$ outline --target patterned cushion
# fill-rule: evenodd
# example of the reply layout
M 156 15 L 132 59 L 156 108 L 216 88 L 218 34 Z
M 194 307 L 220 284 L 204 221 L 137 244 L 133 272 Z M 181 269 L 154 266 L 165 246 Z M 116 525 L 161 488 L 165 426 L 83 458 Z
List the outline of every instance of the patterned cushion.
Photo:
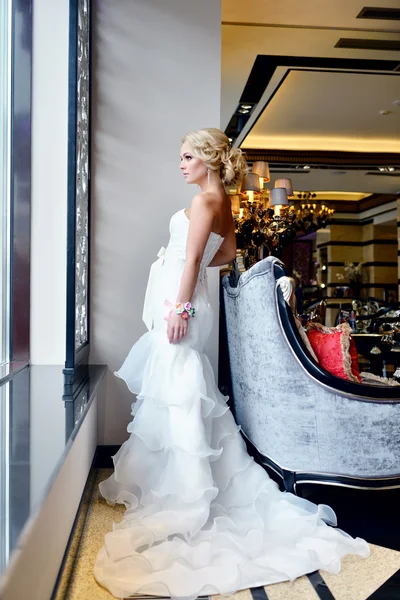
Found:
M 317 323 L 309 323 L 307 331 L 307 336 L 322 368 L 334 375 L 355 382 L 361 382 L 358 364 L 358 355 L 354 340 L 351 336 L 351 329 L 348 323 L 344 323 L 335 327 L 327 327 Z

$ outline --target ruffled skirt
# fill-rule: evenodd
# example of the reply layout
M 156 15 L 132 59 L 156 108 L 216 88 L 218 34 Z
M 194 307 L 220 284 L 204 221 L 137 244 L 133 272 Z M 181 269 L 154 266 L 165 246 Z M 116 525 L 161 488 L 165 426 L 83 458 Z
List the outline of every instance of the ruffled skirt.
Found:
M 114 474 L 100 485 L 100 492 L 109 504 L 124 503 L 127 509 L 121 522 L 114 524 L 97 556 L 94 572 L 97 581 L 119 599 L 137 593 L 193 599 L 202 594 L 232 594 L 241 589 L 290 580 L 319 569 L 335 573 L 339 572 L 341 558 L 347 554 L 369 555 L 369 547 L 363 539 L 351 537 L 336 527 L 336 518 L 332 509 L 324 505 L 317 505 L 280 490 L 264 470 L 248 455 L 244 441 L 223 396 L 219 391 L 207 355 L 189 343 L 169 344 L 161 320 L 158 328 L 147 333 L 135 344 L 118 374 L 138 397 L 132 412 L 134 419 L 128 426 L 129 438 L 114 457 Z M 201 311 L 189 324 L 193 336 L 202 332 Z

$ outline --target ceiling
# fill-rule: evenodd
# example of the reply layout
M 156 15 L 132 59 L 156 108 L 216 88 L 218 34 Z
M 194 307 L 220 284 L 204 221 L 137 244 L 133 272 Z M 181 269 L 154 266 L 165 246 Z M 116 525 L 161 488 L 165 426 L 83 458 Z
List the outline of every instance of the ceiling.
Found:
M 222 0 L 222 85 L 221 126 L 233 137 L 234 145 L 253 151 L 303 151 L 343 153 L 350 152 L 373 156 L 390 153 L 396 172 L 380 173 L 376 165 L 352 167 L 311 168 L 306 175 L 289 173 L 299 161 L 287 160 L 287 171 L 297 189 L 395 193 L 400 192 L 400 107 L 392 103 L 400 98 L 400 52 L 396 50 L 359 49 L 334 47 L 340 38 L 363 39 L 400 42 L 400 20 L 356 18 L 365 5 L 362 0 L 336 0 L 332 2 L 305 0 L 299 5 L 298 0 L 253 0 L 250 4 L 236 0 Z M 398 0 L 374 0 L 373 7 L 400 9 Z M 252 107 L 248 116 L 238 115 L 238 110 L 245 101 Z M 280 176 L 284 176 L 285 165 L 276 166 Z
M 399 28 L 396 22 L 355 18 L 365 4 L 352 0 L 336 0 L 332 1 L 316 0 L 302 0 L 299 9 L 299 0 L 286 0 L 277 2 L 276 0 L 256 0 L 246 3 L 235 0 L 222 0 L 222 14 L 223 22 L 267 24 L 280 25 L 285 24 L 300 27 L 317 27 L 348 28 L 355 29 L 359 28 L 392 30 L 398 32 Z M 373 7 L 400 8 L 398 0 L 373 0 Z
M 336 72 L 329 72 L 313 69 L 308 71 L 298 70 L 291 70 L 256 123 L 242 143 L 242 148 L 264 148 L 330 150 L 364 152 L 368 141 L 368 151 L 381 152 L 400 152 L 400 107 L 395 108 L 386 116 L 380 115 L 380 110 L 392 108 L 391 104 L 400 94 L 400 77 L 388 76 L 376 74 L 363 74 Z M 379 89 L 379 93 L 371 92 Z

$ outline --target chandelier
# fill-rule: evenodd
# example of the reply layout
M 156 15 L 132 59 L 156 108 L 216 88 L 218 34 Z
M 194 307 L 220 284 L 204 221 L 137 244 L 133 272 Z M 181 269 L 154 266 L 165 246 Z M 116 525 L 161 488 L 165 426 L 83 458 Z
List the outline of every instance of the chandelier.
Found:
M 298 202 L 289 204 L 289 200 L 294 198 L 291 180 L 286 178 L 276 180 L 272 189 L 266 189 L 264 183 L 270 181 L 270 175 L 268 163 L 261 161 L 253 163 L 252 172 L 245 177 L 240 186 L 240 194 L 236 193 L 231 198 L 238 252 L 238 264 L 242 271 L 266 256 L 272 255 L 280 258 L 285 250 L 301 231 L 308 233 L 326 226 L 333 211 L 324 205 L 317 206 L 316 201 L 311 204 L 308 200 L 313 199 L 312 192 L 302 192 L 308 195 L 301 198 L 308 202 L 298 206 Z
M 298 199 L 307 201 L 300 204 L 299 202 L 296 208 L 296 223 L 300 229 L 307 233 L 315 231 L 318 229 L 325 228 L 334 212 L 335 211 L 320 201 L 316 200 L 317 194 L 314 192 L 306 191 L 308 192 L 299 192 L 295 195 Z

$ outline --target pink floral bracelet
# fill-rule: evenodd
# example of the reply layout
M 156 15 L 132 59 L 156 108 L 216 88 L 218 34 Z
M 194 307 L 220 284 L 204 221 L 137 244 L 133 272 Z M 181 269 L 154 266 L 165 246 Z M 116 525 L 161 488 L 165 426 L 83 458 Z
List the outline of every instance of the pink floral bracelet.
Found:
M 182 319 L 186 320 L 195 316 L 195 310 L 192 306 L 190 302 L 187 302 L 183 304 L 182 303 L 178 303 L 175 308 L 175 312 L 176 314 L 181 316 Z

